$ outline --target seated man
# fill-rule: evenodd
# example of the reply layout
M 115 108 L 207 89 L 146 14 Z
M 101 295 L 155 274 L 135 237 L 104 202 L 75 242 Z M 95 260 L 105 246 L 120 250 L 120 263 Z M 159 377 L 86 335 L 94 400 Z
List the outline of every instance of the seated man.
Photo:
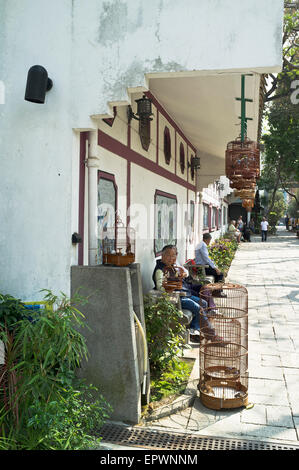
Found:
M 190 327 L 191 341 L 199 342 L 200 316 L 200 309 L 203 308 L 203 312 L 207 307 L 207 302 L 192 294 L 187 283 L 183 283 L 184 292 L 190 295 L 181 297 L 181 305 L 183 309 L 191 310 L 193 317 Z M 157 290 L 164 291 L 163 282 L 164 274 L 163 269 L 176 264 L 177 252 L 176 246 L 172 245 L 167 245 L 162 250 L 162 255 L 161 260 L 157 260 L 153 275 L 153 281 Z M 222 342 L 222 338 L 216 335 L 214 329 L 211 325 L 205 313 L 202 317 L 204 327 L 207 333 L 207 339 L 208 339 L 214 342 Z M 183 267 L 187 278 L 189 272 Z
M 235 220 L 231 220 L 231 221 L 228 228 L 228 234 L 232 239 L 234 238 L 240 243 L 242 235 L 242 233 L 237 229 L 235 225 L 236 225 L 236 221 Z
M 195 247 L 195 260 L 196 264 L 208 265 L 209 267 L 205 269 L 206 274 L 214 276 L 216 283 L 223 281 L 223 274 L 217 267 L 209 257 L 208 246 L 212 238 L 211 234 L 206 232 L 203 236 L 203 241 Z

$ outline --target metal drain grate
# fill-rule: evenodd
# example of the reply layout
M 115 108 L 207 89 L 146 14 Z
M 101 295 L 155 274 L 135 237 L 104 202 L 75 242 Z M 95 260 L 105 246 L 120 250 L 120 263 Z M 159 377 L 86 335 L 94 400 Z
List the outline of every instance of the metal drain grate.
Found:
M 132 428 L 124 426 L 112 424 L 106 424 L 100 429 L 100 434 L 103 442 L 120 445 L 147 448 L 145 449 L 168 450 L 289 450 L 294 449 L 299 450 L 299 446 L 288 445 L 266 442 L 252 441 L 239 439 L 217 438 L 206 436 L 200 436 L 187 434 L 173 433 L 162 431 L 149 430 Z

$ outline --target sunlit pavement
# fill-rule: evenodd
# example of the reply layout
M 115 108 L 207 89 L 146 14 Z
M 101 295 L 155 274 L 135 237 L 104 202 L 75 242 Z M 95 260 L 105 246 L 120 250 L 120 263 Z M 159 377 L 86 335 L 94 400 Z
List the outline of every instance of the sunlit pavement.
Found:
M 255 405 L 251 409 L 242 408 L 217 411 L 206 408 L 201 404 L 200 399 L 196 397 L 194 405 L 165 418 L 160 419 L 146 426 L 153 429 L 170 430 L 174 432 L 185 432 L 200 435 L 228 438 L 236 438 L 295 443 L 298 444 L 299 436 L 299 240 L 294 232 L 287 232 L 284 227 L 279 227 L 276 236 L 268 236 L 267 242 L 261 242 L 260 236 L 253 236 L 251 243 L 241 243 L 230 269 L 227 281 L 244 285 L 248 289 L 249 307 L 249 350 L 248 354 L 249 366 L 249 402 Z

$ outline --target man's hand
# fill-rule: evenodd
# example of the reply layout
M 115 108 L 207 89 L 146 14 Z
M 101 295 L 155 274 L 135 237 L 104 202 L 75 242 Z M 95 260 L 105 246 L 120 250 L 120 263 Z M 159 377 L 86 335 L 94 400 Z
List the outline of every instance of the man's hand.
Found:
M 217 275 L 218 275 L 222 274 L 220 270 L 217 268 L 216 267 L 216 271 Z

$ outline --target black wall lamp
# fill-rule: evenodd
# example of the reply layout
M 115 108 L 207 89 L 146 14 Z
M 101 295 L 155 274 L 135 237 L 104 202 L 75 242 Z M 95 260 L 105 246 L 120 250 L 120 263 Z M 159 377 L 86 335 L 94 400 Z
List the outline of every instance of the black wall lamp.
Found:
M 152 103 L 150 99 L 145 96 L 147 95 L 143 95 L 143 98 L 134 101 L 137 103 L 137 110 L 136 114 L 134 114 L 130 105 L 128 107 L 128 118 L 129 122 L 130 122 L 132 118 L 133 118 L 140 121 L 151 121 L 153 113 L 152 112 Z
M 128 116 L 128 123 L 131 123 L 132 118 L 139 121 L 139 134 L 141 142 L 142 148 L 147 151 L 149 147 L 150 143 L 150 123 L 153 119 L 151 116 L 153 115 L 152 110 L 152 103 L 150 99 L 145 95 L 140 99 L 134 101 L 137 103 L 137 112 L 138 113 L 134 114 L 130 105 L 129 104 L 127 112 Z
M 193 157 L 191 158 L 191 162 L 188 162 L 188 167 L 191 167 L 191 170 L 200 169 L 200 157 L 196 156 L 198 157 Z
M 27 77 L 27 81 L 25 95 L 25 100 L 30 102 L 42 104 L 45 102 L 45 98 L 46 92 L 52 88 L 53 84 L 52 80 L 48 76 L 47 70 L 43 67 L 39 65 L 34 65 L 29 69 Z
M 82 242 L 82 238 L 81 235 L 76 232 L 75 231 L 72 235 L 72 244 L 82 243 L 80 242 Z

